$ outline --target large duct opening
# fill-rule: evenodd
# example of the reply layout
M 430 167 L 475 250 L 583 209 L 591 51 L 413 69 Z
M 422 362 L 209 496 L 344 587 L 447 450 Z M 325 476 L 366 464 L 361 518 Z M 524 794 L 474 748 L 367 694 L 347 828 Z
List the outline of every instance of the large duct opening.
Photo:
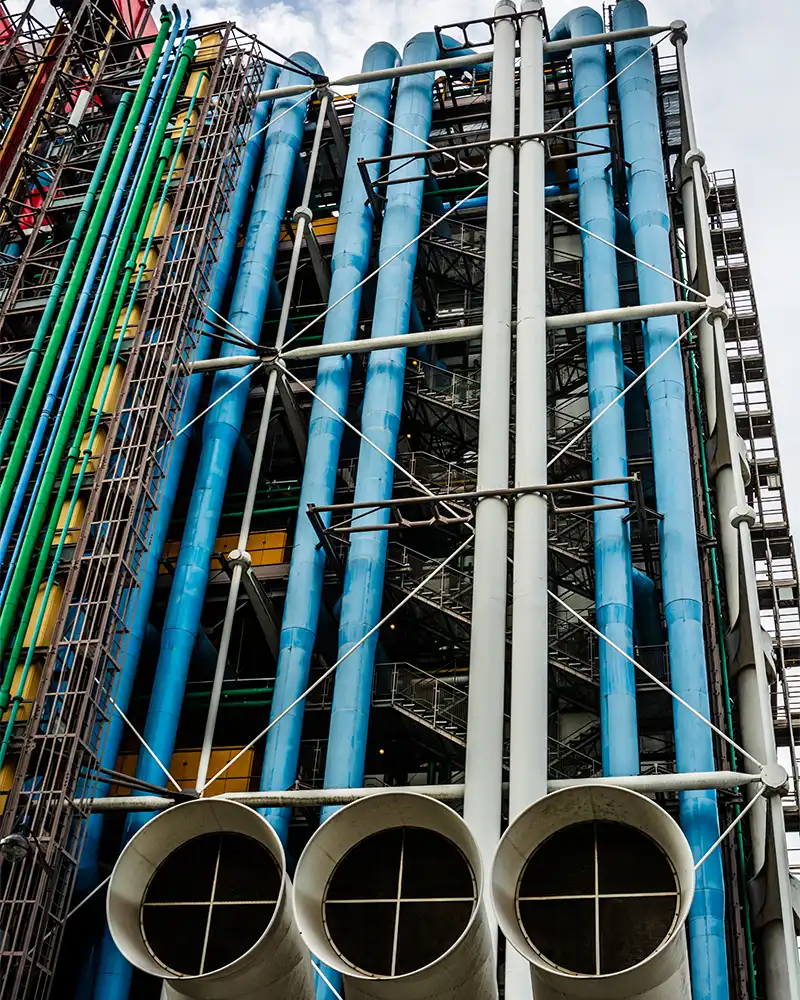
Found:
M 475 875 L 464 854 L 451 840 L 431 830 L 408 826 L 383 830 L 364 839 L 350 849 L 332 871 L 323 896 L 323 919 L 329 942 L 342 959 L 357 972 L 379 977 L 400 976 L 422 969 L 444 955 L 465 931 L 476 905 L 477 891 Z
M 516 902 L 519 923 L 530 945 L 546 961 L 559 970 L 577 975 L 608 975 L 633 967 L 653 953 L 672 931 L 680 911 L 679 881 L 669 858 L 653 839 L 627 824 L 606 820 L 577 823 L 560 829 L 537 847 L 523 868 L 517 885 Z
M 281 889 L 282 873 L 274 857 L 266 847 L 251 837 L 228 831 L 208 833 L 188 840 L 166 857 L 153 873 L 145 891 L 140 912 L 141 934 L 151 955 L 167 972 L 181 976 L 196 976 L 211 973 L 228 965 L 245 954 L 263 935 L 273 917 Z

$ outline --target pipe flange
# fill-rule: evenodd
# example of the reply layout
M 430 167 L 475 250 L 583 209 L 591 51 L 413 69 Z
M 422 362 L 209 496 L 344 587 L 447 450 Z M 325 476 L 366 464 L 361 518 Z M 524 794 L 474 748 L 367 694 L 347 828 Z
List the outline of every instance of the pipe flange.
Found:
M 686 43 L 688 39 L 687 24 L 684 20 L 677 19 L 670 23 L 671 34 L 670 39 L 673 44 L 679 41 Z
M 703 151 L 698 148 L 692 148 L 687 151 L 684 157 L 684 162 L 690 167 L 695 163 L 699 163 L 701 167 L 704 167 L 706 162 L 706 157 Z
M 730 318 L 725 297 L 723 293 L 719 291 L 715 291 L 707 296 L 705 302 L 709 312 L 709 320 L 719 319 L 724 327 L 728 324 Z
M 789 783 L 789 776 L 785 768 L 776 761 L 772 763 L 764 766 L 761 770 L 761 779 L 765 792 L 766 796 L 783 795 L 787 792 Z
M 241 566 L 244 570 L 251 566 L 252 562 L 251 554 L 246 550 L 237 548 L 231 551 L 228 557 L 228 562 L 234 566 Z
M 754 526 L 756 519 L 756 512 L 752 506 L 745 504 L 739 504 L 732 508 L 729 515 L 730 523 L 734 528 L 738 528 L 742 523 L 746 523 L 750 527 Z
M 313 219 L 313 212 L 307 205 L 301 205 L 294 209 L 292 216 L 293 221 L 298 221 L 300 218 L 305 219 L 306 223 L 310 226 Z

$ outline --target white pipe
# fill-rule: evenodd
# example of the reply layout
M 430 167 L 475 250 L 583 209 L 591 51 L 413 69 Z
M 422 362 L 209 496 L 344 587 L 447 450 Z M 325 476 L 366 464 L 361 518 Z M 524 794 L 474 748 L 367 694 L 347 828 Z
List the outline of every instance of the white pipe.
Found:
M 207 1000 L 314 1000 L 312 964 L 294 923 L 291 891 L 281 842 L 267 822 L 258 813 L 241 804 L 217 798 L 187 802 L 163 812 L 143 826 L 127 844 L 112 871 L 107 897 L 107 919 L 113 940 L 126 959 L 138 969 L 164 980 L 168 997 Z M 277 903 L 266 927 L 251 947 L 244 946 L 243 954 L 228 964 L 201 975 L 179 975 L 156 958 L 144 935 L 143 905 L 154 876 L 161 865 L 188 842 L 202 836 L 221 832 L 236 834 L 254 841 L 268 852 L 276 866 Z M 194 901 L 207 898 L 189 881 L 182 899 Z M 222 869 L 218 859 L 212 892 Z M 184 905 L 172 907 L 172 912 L 186 912 Z
M 474 555 L 465 782 L 464 817 L 477 842 L 487 870 L 500 834 L 502 798 L 504 727 L 504 686 L 506 648 L 508 556 L 508 508 L 503 498 L 487 496 L 478 501 L 475 511 Z M 512 145 L 494 145 L 489 153 L 483 313 L 483 334 L 480 397 L 477 490 L 506 489 L 509 483 L 510 405 L 513 234 L 515 152 Z M 514 4 L 505 0 L 496 6 L 495 51 L 492 79 L 491 139 L 513 135 L 515 126 L 515 23 L 508 17 L 517 14 Z
M 652 800 L 623 788 L 598 785 L 565 790 L 540 799 L 520 815 L 508 828 L 498 847 L 492 871 L 492 890 L 496 915 L 509 944 L 529 962 L 534 997 L 543 1000 L 691 1000 L 691 992 L 685 926 L 695 889 L 694 861 L 687 840 L 675 821 Z M 597 823 L 616 823 L 643 835 L 640 842 L 628 841 L 634 879 L 628 879 L 624 891 L 630 893 L 666 890 L 666 880 L 648 881 L 654 844 L 666 859 L 661 870 L 676 892 L 666 902 L 674 908 L 670 924 L 670 911 L 666 911 L 662 939 L 653 946 L 645 935 L 651 934 L 650 919 L 625 925 L 626 949 L 636 964 L 626 967 L 619 955 L 610 956 L 600 949 L 606 927 L 619 934 L 620 919 L 603 910 L 603 900 L 622 893 L 608 875 L 615 865 L 603 850 L 599 838 L 594 840 L 594 856 L 588 856 L 588 896 L 594 900 L 595 935 L 588 943 L 600 970 L 571 972 L 547 956 L 553 954 L 553 941 L 547 925 L 547 896 L 574 897 L 582 888 L 575 880 L 576 867 L 581 862 L 585 845 L 577 846 L 576 826 Z M 528 874 L 528 862 L 545 843 L 549 843 L 548 856 L 552 864 L 544 876 L 533 866 Z M 534 924 L 520 899 L 543 899 Z M 558 865 L 557 837 L 564 838 L 564 865 Z M 577 931 L 593 921 L 576 921 L 573 930 Z M 636 848 L 644 852 L 637 864 Z M 625 860 L 617 860 L 617 874 Z M 558 872 L 563 869 L 564 879 L 560 884 Z M 590 837 L 597 828 L 588 827 Z M 604 973 L 602 961 L 610 971 Z
M 547 783 L 548 792 L 590 784 L 612 784 L 648 794 L 707 789 L 729 789 L 761 783 L 761 774 L 727 771 L 713 771 L 640 775 L 605 778 L 550 779 Z M 293 789 L 285 791 L 250 791 L 225 793 L 212 798 L 231 801 L 257 808 L 332 805 L 342 805 L 385 791 L 378 787 L 336 789 Z M 175 800 L 164 796 L 138 796 L 132 795 L 74 799 L 75 809 L 97 812 L 136 811 L 150 812 L 171 808 Z M 460 802 L 464 795 L 464 784 L 407 786 L 393 790 L 417 793 L 444 802 Z
M 355 86 L 368 82 L 433 72 L 448 72 L 460 68 L 467 68 L 495 60 L 496 45 L 494 50 L 490 49 L 479 52 L 369 72 L 346 75 L 323 85 L 330 87 Z M 544 50 L 548 52 L 563 52 L 574 48 L 597 44 L 605 44 L 632 38 L 649 37 L 673 30 L 671 26 L 656 26 L 648 25 L 636 28 L 544 43 Z M 310 79 L 308 85 L 297 85 L 266 90 L 259 93 L 257 100 L 262 101 L 302 95 L 316 86 Z
M 343 975 L 346 1000 L 496 1000 L 498 995 L 491 933 L 483 899 L 483 872 L 480 852 L 466 824 L 452 809 L 425 796 L 404 792 L 384 791 L 343 808 L 328 819 L 311 838 L 298 861 L 294 879 L 294 905 L 298 926 L 308 949 L 324 963 Z M 361 971 L 345 952 L 345 943 L 334 939 L 335 928 L 326 917 L 329 892 L 342 859 L 369 839 L 391 830 L 429 831 L 444 839 L 473 877 L 468 879 L 473 906 L 458 937 L 443 952 L 423 966 L 403 974 L 389 975 Z M 392 889 L 390 905 L 396 905 L 394 951 L 404 930 L 398 918 L 406 888 L 403 870 L 411 870 L 415 859 L 408 848 L 398 869 L 394 855 L 373 850 L 369 878 L 357 886 L 359 900 L 370 899 L 370 885 L 376 886 L 376 898 L 384 893 L 379 884 L 383 873 L 390 873 Z M 429 934 L 438 934 L 441 924 L 432 908 L 443 904 L 430 901 L 410 904 L 417 909 L 414 919 Z M 356 935 L 359 931 L 357 909 L 351 905 Z M 415 897 L 421 888 L 417 883 L 411 891 Z M 430 886 L 431 897 L 436 898 L 436 889 Z
M 305 360 L 346 354 L 365 353 L 378 350 L 397 349 L 398 344 L 404 349 L 425 344 L 481 339 L 484 327 L 478 324 L 467 326 L 420 332 L 393 337 L 365 339 L 343 343 L 310 345 L 289 350 L 280 355 L 281 360 Z M 696 302 L 670 302 L 550 316 L 545 317 L 546 330 L 558 330 L 595 324 L 643 320 L 651 317 L 701 312 L 708 307 L 704 299 Z M 231 368 L 246 367 L 255 363 L 252 355 L 231 355 L 223 358 L 214 358 L 188 364 L 189 372 L 212 371 Z M 512 322 L 512 329 L 516 329 L 516 322 Z

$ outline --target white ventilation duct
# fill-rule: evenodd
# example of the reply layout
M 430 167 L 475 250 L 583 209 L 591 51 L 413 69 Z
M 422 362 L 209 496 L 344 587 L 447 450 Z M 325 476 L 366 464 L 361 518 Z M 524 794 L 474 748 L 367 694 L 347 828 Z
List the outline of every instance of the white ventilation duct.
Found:
M 387 792 L 373 795 L 344 807 L 325 822 L 309 841 L 298 862 L 294 880 L 294 903 L 298 927 L 310 951 L 323 962 L 343 975 L 346 1000 L 495 1000 L 498 995 L 492 942 L 482 898 L 483 878 L 479 851 L 462 817 L 442 803 L 410 792 Z
M 138 969 L 164 980 L 168 997 L 223 1000 L 314 1000 L 313 976 L 309 956 L 294 925 L 290 887 L 281 842 L 269 824 L 256 811 L 235 802 L 216 798 L 192 800 L 161 813 L 141 828 L 125 847 L 113 870 L 107 895 L 107 914 L 110 933 L 125 958 Z
M 508 942 L 530 963 L 534 998 L 544 1000 L 691 1000 L 685 924 L 694 894 L 695 879 L 692 852 L 679 826 L 662 808 L 641 794 L 613 786 L 588 784 L 552 793 L 534 803 L 514 820 L 499 843 L 492 871 L 492 892 L 497 918 Z

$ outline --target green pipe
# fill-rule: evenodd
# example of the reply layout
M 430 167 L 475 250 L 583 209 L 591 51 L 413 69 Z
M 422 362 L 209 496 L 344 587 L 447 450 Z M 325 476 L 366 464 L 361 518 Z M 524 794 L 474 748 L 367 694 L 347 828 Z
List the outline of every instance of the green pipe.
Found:
M 299 504 L 280 506 L 257 509 L 253 511 L 253 515 L 265 515 L 275 513 L 297 511 Z M 243 511 L 236 510 L 234 511 L 226 511 L 221 514 L 222 519 L 243 515 Z M 176 525 L 185 523 L 185 518 L 172 519 L 171 523 Z
M 719 571 L 716 548 L 710 548 L 710 562 L 714 600 L 714 613 L 720 651 L 722 680 L 727 732 L 731 740 L 735 739 L 730 692 Z M 742 912 L 747 951 L 748 983 L 752 1000 L 757 998 L 753 939 L 748 888 L 746 873 L 746 861 L 742 824 L 737 822 L 736 829 L 737 850 L 741 879 Z M 713 538 L 713 513 L 705 449 L 702 445 L 699 450 L 703 492 L 703 505 L 710 532 Z M 699 426 L 702 430 L 702 410 L 695 353 L 690 354 L 690 370 L 696 419 Z M 733 745 L 728 746 L 731 770 L 737 770 L 737 754 Z M 679 255 L 682 277 L 686 280 L 683 258 Z M 689 344 L 695 342 L 694 334 L 689 333 Z M 741 810 L 737 804 L 735 809 L 737 818 Z M 690 323 L 690 317 L 686 314 L 685 321 Z
M 98 241 L 135 130 L 140 118 L 170 25 L 170 15 L 166 12 L 161 19 L 161 25 L 118 145 L 107 174 L 64 297 L 47 344 L 42 361 L 17 431 L 9 460 L 0 484 L 0 521 L 5 516 L 33 429 L 39 418 L 41 407 L 63 340 L 73 316 L 75 307 L 88 266 Z M 3 450 L 14 429 L 10 410 L 1 433 L 4 437 Z M 17 390 L 12 405 L 17 402 L 16 413 L 20 409 L 23 395 Z M 46 334 L 46 328 L 42 328 L 42 340 Z M 35 355 L 31 371 L 37 360 Z
M 170 158 L 173 142 L 165 138 L 160 154 L 159 162 L 143 213 L 144 226 L 139 226 L 121 282 L 102 352 L 107 354 L 110 334 L 115 335 L 124 300 L 128 297 L 128 306 L 109 366 L 109 371 L 88 439 L 88 444 L 77 479 L 53 560 L 34 630 L 34 635 L 38 636 L 61 557 L 85 474 L 91 455 L 91 444 L 98 430 L 114 371 L 141 283 L 149 253 L 155 239 L 155 224 L 142 251 L 144 232 L 151 217 L 157 191 L 165 172 L 163 167 Z M 29 621 L 63 504 L 57 502 L 48 527 L 45 544 L 41 552 L 34 577 L 36 584 L 28 598 L 23 614 L 23 624 L 18 630 L 10 659 L 11 664 L 16 663 L 24 641 L 25 621 Z M 35 642 L 29 647 L 11 707 L 0 749 L 0 768 L 5 758 L 32 662 Z M 160 217 L 175 170 L 178 157 L 191 121 L 191 117 L 203 79 L 199 77 L 185 114 L 181 133 L 165 179 L 155 218 L 156 222 Z M 99 367 L 84 406 L 81 423 L 88 421 L 100 376 Z M 74 442 L 70 457 L 76 463 L 82 438 L 80 430 Z M 139 250 L 142 254 L 133 288 L 129 289 Z M 70 481 L 65 477 L 59 492 L 59 498 L 66 494 L 64 484 Z
M 56 482 L 58 469 L 83 392 L 83 386 L 91 369 L 94 375 L 62 476 L 61 485 L 18 630 L 14 648 L 20 648 L 49 552 L 59 515 L 80 450 L 80 443 L 85 432 L 94 399 L 128 286 L 123 282 L 98 358 L 94 357 L 96 346 L 105 324 L 118 276 L 136 225 L 146 225 L 147 219 L 141 220 L 143 206 L 150 191 L 153 201 L 162 175 L 152 180 L 154 169 L 163 152 L 160 147 L 187 68 L 195 53 L 196 43 L 190 39 L 183 46 L 177 67 L 154 132 L 154 138 L 135 189 L 130 209 L 124 221 L 121 236 L 112 259 L 108 280 L 103 287 L 97 312 L 88 333 L 86 347 L 65 407 L 64 415 L 43 478 L 42 484 L 11 580 L 6 600 L 0 612 L 0 656 L 6 650 L 31 558 L 49 507 L 48 499 Z M 0 712 L 4 712 L 8 705 L 15 664 L 13 655 L 7 667 L 0 693 Z M 126 270 L 128 284 L 136 261 L 132 256 Z
M 85 231 L 88 220 L 121 127 L 133 95 L 127 91 L 121 99 L 111 124 L 83 202 L 79 211 L 47 301 L 30 348 L 18 383 L 0 429 L 0 462 L 2 462 L 29 384 L 40 357 L 48 329 L 55 313 L 71 267 Z

